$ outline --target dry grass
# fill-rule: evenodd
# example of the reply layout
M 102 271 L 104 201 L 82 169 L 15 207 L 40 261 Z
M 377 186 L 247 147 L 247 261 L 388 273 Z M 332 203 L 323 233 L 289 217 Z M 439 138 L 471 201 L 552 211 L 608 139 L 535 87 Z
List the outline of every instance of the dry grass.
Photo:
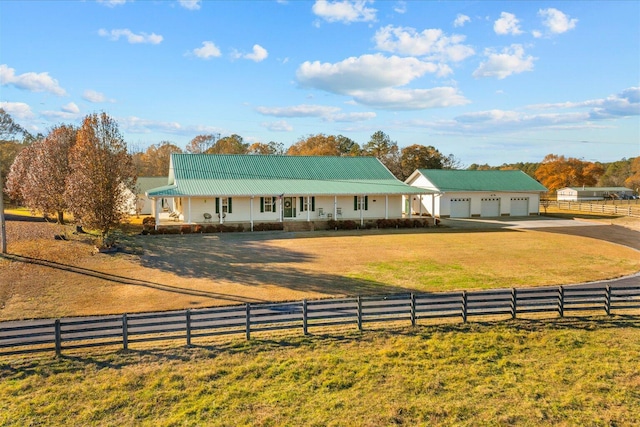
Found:
M 69 241 L 53 240 L 51 236 L 62 233 L 58 225 L 9 221 L 8 225 L 10 258 L 0 260 L 0 320 L 25 318 L 117 313 L 190 308 L 245 302 L 278 301 L 346 295 L 400 292 L 410 290 L 421 291 L 561 284 L 616 277 L 640 270 L 640 260 L 634 250 L 593 239 L 532 231 L 452 232 L 431 229 L 414 233 L 384 233 L 377 231 L 355 234 L 329 232 L 308 234 L 258 233 L 231 233 L 210 235 L 132 236 L 125 241 L 129 253 L 92 255 L 92 236 L 68 234 Z
M 55 359 L 13 358 L 0 360 L 0 425 L 21 427 L 29 425 L 156 426 L 200 425 L 215 426 L 486 426 L 637 426 L 640 422 L 640 378 L 637 367 L 640 351 L 638 319 L 613 318 L 534 321 L 521 320 L 490 324 L 446 325 L 338 335 L 291 338 L 265 337 L 248 342 L 242 340 L 187 349 L 80 354 Z

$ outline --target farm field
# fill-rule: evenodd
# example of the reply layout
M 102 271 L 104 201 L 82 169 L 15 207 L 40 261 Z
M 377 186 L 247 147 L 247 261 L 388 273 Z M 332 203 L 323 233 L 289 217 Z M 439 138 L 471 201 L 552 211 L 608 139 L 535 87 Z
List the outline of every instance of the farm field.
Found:
M 565 284 L 618 277 L 640 271 L 640 259 L 636 250 L 594 239 L 532 230 L 521 231 L 505 230 L 475 231 L 441 228 L 406 232 L 373 230 L 365 232 L 263 233 L 238 233 L 156 236 L 129 236 L 123 241 L 127 252 L 114 254 L 92 254 L 91 238 L 86 235 L 74 235 L 67 229 L 44 223 L 9 221 L 7 225 L 9 240 L 9 257 L 0 260 L 0 320 L 181 309 L 248 302 L 279 301 L 349 295 L 551 285 Z M 54 234 L 65 234 L 70 240 L 53 240 Z
M 502 425 L 537 426 L 601 425 L 632 426 L 640 424 L 640 375 L 637 370 L 640 348 L 638 318 L 613 317 L 507 321 L 496 324 L 486 323 L 457 324 L 298 337 L 261 336 L 249 341 L 239 340 L 222 344 L 213 342 L 193 348 L 109 352 L 101 354 L 79 353 L 58 358 L 13 357 L 0 359 L 0 425 L 11 426 L 39 425 L 152 426 L 197 425 L 225 426 L 232 425 L 260 426 L 291 425 L 326 426 L 434 425 L 449 426 Z

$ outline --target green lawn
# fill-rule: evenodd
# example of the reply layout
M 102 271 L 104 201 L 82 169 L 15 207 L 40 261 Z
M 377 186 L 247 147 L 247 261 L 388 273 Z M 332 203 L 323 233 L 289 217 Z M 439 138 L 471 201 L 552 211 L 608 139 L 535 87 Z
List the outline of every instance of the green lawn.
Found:
M 214 426 L 246 425 L 269 426 L 354 426 L 419 425 L 470 426 L 485 425 L 632 426 L 640 424 L 640 321 L 636 318 L 602 317 L 589 319 L 520 320 L 497 323 L 457 324 L 377 331 L 335 333 L 306 337 L 258 336 L 250 342 L 242 340 L 187 349 L 144 350 L 93 355 L 85 353 L 59 358 L 0 358 L 0 426 L 54 425 L 147 426 L 209 425 Z

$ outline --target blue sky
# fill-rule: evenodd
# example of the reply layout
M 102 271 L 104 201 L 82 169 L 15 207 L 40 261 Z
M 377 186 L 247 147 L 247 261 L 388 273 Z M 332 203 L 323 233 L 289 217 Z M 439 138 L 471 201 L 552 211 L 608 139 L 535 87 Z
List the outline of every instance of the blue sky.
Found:
M 380 129 L 401 147 L 413 144 L 433 145 L 445 154 L 452 154 L 466 166 L 475 163 L 495 165 L 514 162 L 538 162 L 551 153 L 594 161 L 613 161 L 640 155 L 640 1 L 503 2 L 497 1 L 196 1 L 151 0 L 23 1 L 0 0 L 0 105 L 20 124 L 32 132 L 45 132 L 58 123 L 78 123 L 87 114 L 104 111 L 116 119 L 129 146 L 140 150 L 166 140 L 184 148 L 196 134 L 241 135 L 246 142 L 282 142 L 286 147 L 306 136 L 320 133 L 346 136 L 363 145 Z

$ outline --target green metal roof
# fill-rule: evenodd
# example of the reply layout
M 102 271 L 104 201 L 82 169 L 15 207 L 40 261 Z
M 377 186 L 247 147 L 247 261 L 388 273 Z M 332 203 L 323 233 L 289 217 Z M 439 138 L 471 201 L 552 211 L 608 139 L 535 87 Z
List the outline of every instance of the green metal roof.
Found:
M 471 170 L 420 169 L 417 171 L 427 178 L 438 190 L 443 192 L 466 191 L 498 191 L 521 192 L 544 192 L 548 189 L 525 173 L 518 170 L 493 170 L 483 171 Z
M 136 185 L 140 193 L 144 193 L 149 190 L 165 185 L 169 182 L 166 176 L 162 177 L 137 177 Z
M 424 194 L 431 191 L 412 187 L 396 179 L 386 167 L 375 157 L 284 156 L 262 155 L 218 155 L 196 154 L 172 154 L 169 179 L 169 185 L 151 190 L 146 193 L 151 197 L 202 196 L 211 196 L 294 195 L 419 194 Z

